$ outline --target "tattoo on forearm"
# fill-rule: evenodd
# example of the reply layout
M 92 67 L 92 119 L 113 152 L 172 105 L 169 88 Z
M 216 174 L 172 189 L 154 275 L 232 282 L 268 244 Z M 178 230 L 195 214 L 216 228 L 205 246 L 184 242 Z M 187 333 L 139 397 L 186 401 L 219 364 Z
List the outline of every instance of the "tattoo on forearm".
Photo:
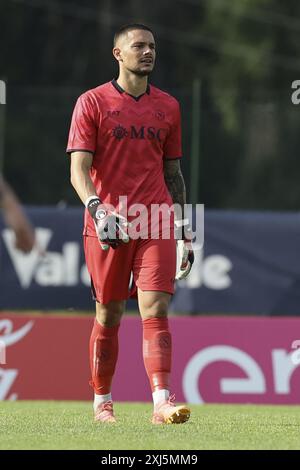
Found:
M 178 204 L 182 207 L 182 211 L 184 209 L 184 205 L 186 202 L 186 192 L 184 180 L 183 176 L 180 169 L 176 169 L 176 172 L 175 172 L 171 174 L 165 174 L 165 181 L 172 198 L 174 204 Z

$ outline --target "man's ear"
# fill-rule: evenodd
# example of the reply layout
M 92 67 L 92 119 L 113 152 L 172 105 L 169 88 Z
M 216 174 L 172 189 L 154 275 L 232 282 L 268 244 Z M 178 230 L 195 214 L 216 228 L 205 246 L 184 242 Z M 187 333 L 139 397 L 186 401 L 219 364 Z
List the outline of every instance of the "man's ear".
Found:
M 117 61 L 123 61 L 122 57 L 121 56 L 121 52 L 120 48 L 116 47 L 114 48 L 113 49 L 113 55 Z

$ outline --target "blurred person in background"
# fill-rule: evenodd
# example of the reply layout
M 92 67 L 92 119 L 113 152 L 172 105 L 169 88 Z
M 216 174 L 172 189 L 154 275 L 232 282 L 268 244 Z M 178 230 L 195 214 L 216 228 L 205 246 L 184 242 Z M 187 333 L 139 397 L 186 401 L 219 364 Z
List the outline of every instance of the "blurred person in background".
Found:
M 33 249 L 35 242 L 34 230 L 30 222 L 26 216 L 18 199 L 12 188 L 10 186 L 4 179 L 0 173 L 0 209 L 2 209 L 4 220 L 7 226 L 12 229 L 15 235 L 15 247 L 24 253 L 28 253 Z
M 143 329 L 143 357 L 152 392 L 154 406 L 152 424 L 183 423 L 189 419 L 190 410 L 186 405 L 176 406 L 170 392 L 170 382 L 172 345 L 167 316 L 168 306 L 173 293 L 175 279 L 182 279 L 188 275 L 194 258 L 191 241 L 182 234 L 190 224 L 182 215 L 186 201 L 184 180 L 180 169 L 181 147 L 181 124 L 179 104 L 175 98 L 148 83 L 148 77 L 154 66 L 156 53 L 153 33 L 147 26 L 139 24 L 124 25 L 114 36 L 113 55 L 119 65 L 119 77 L 81 95 L 77 101 L 73 114 L 69 136 L 67 152 L 71 157 L 71 183 L 85 206 L 84 243 L 86 261 L 91 278 L 93 296 L 96 301 L 96 315 L 90 341 L 90 362 L 94 395 L 94 415 L 97 422 L 115 423 L 111 390 L 111 386 L 118 355 L 118 332 L 126 301 L 129 296 L 129 279 L 132 271 L 137 294 Z M 148 208 L 156 204 L 166 204 L 169 209 L 176 203 L 180 209 L 179 213 L 175 211 L 175 226 L 180 229 L 181 237 L 177 241 L 180 263 L 176 276 L 176 241 L 174 236 L 142 239 L 129 239 L 126 232 L 127 220 L 119 214 L 121 208 L 116 204 L 120 196 L 126 196 L 128 208 L 138 202 Z M 128 364 L 128 368 L 134 368 L 134 364 Z M 129 381 L 133 371 L 129 371 Z M 171 224 L 174 232 L 174 220 Z

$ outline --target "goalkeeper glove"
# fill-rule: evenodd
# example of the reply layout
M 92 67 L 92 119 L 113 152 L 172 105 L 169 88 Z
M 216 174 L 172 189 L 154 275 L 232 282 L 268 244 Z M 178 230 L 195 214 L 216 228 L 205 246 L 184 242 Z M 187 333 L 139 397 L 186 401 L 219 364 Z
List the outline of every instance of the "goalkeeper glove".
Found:
M 177 240 L 177 257 L 179 264 L 176 274 L 175 279 L 177 280 L 181 280 L 186 278 L 190 272 L 194 261 L 194 253 L 192 245 L 192 231 L 188 219 L 175 221 L 175 236 Z
M 129 243 L 129 237 L 127 232 L 128 222 L 126 218 L 119 214 L 112 211 L 96 196 L 88 199 L 86 206 L 94 222 L 98 239 L 103 250 L 108 250 L 110 246 L 114 249 L 118 247 L 122 243 Z

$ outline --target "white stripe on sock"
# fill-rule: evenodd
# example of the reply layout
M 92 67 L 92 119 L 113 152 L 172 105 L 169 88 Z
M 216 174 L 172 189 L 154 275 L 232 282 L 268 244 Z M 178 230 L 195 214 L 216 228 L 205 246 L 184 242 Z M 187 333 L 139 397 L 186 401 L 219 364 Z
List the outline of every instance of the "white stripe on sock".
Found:
M 110 392 L 109 394 L 103 395 L 94 394 L 94 402 L 93 407 L 95 412 L 99 404 L 104 403 L 104 402 L 112 400 L 112 396 Z
M 169 390 L 163 389 L 162 389 L 152 393 L 154 406 L 155 406 L 161 402 L 163 401 L 167 401 L 169 397 L 170 393 Z

